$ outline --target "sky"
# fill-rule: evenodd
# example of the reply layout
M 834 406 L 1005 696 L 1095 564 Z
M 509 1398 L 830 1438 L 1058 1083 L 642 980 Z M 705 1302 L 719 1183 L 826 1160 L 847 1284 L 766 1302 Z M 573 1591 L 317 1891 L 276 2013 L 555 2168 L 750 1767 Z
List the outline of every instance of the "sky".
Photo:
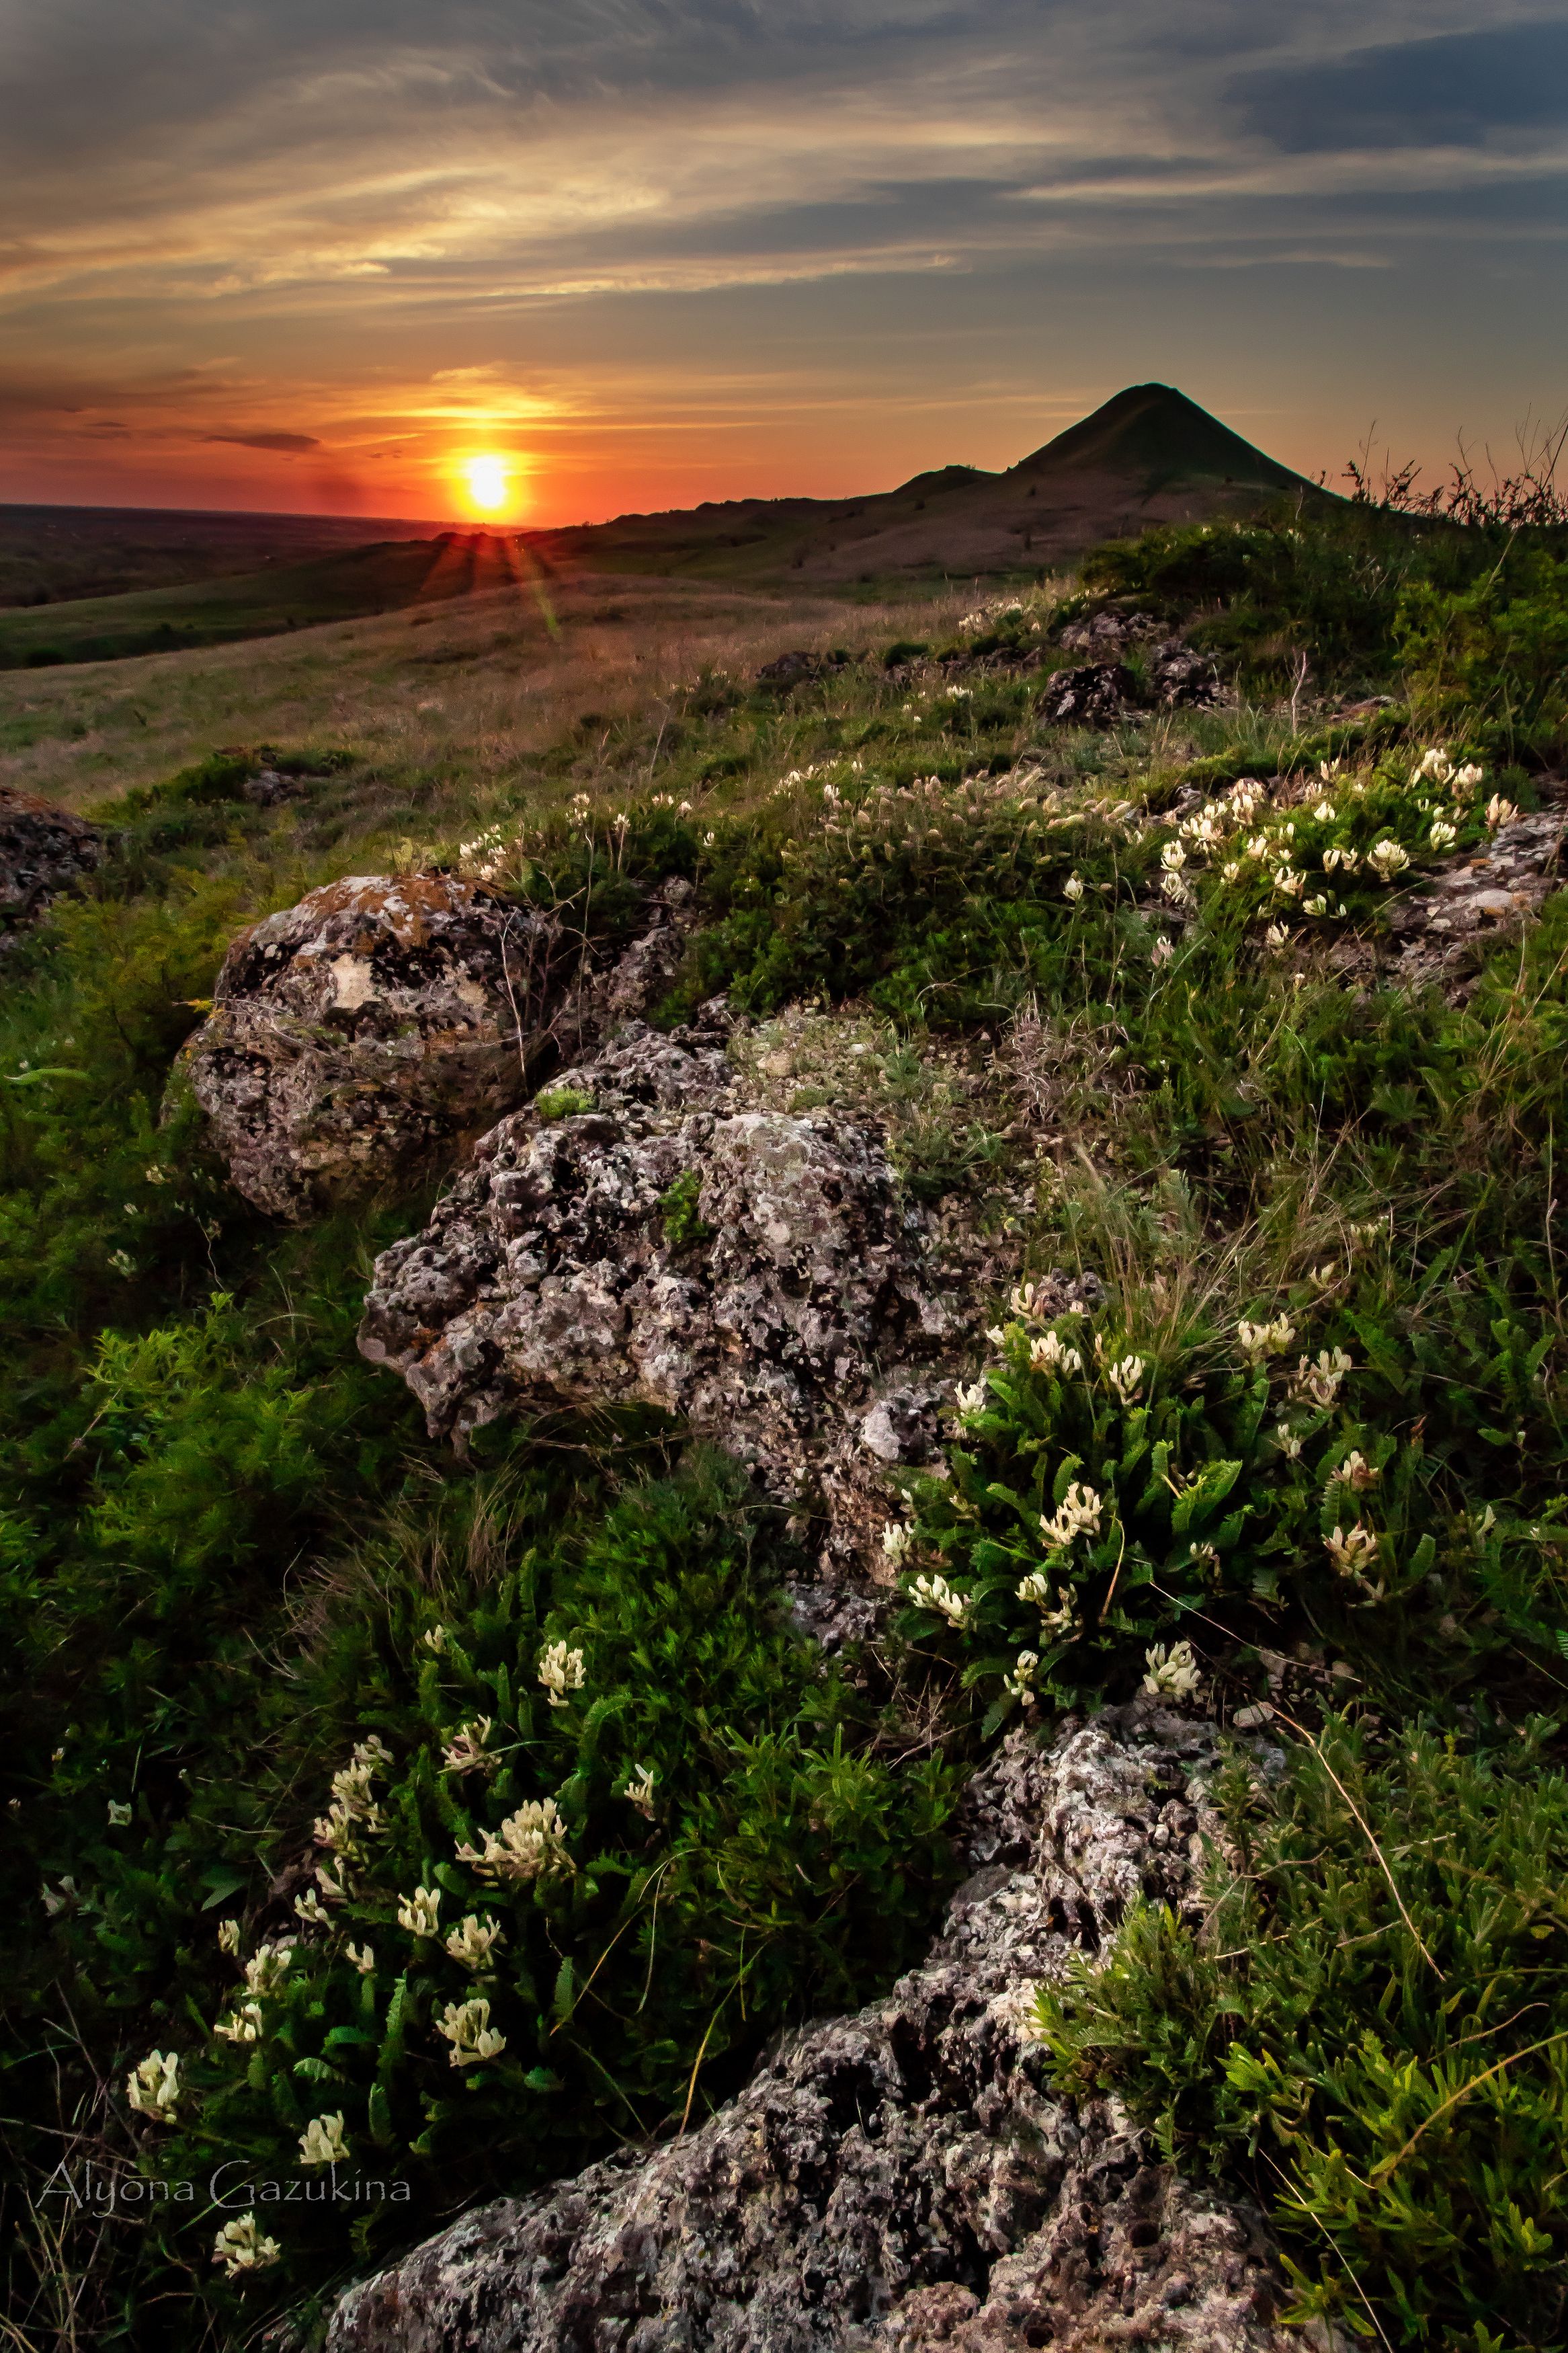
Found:
M 1568 9 L 1507 0 L 0 0 L 0 500 L 459 518 L 476 513 L 475 480 L 499 520 L 550 524 L 736 496 L 865 493 L 944 462 L 1007 466 L 1129 382 L 1171 382 L 1292 467 L 1335 475 L 1365 439 L 1440 474 L 1458 436 L 1508 461 L 1521 424 L 1568 410 Z

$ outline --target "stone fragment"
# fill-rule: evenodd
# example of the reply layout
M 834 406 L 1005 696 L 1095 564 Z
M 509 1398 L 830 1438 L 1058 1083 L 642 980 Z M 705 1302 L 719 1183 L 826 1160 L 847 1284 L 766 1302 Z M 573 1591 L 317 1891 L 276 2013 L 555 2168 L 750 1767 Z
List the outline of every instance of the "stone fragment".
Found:
M 1144 2345 L 1173 2353 L 1285 2353 L 1301 2340 L 1275 2323 L 1280 2284 L 1262 2217 L 1243 2200 L 1184 2180 L 1108 2101 L 1074 2105 L 1048 2091 L 1028 2025 L 1031 1987 L 1104 1944 L 1139 1895 L 1189 1905 L 1205 1834 L 1218 1829 L 1205 1793 L 1219 1759 L 1214 1729 L 1141 1701 L 1061 1733 L 1048 1750 L 1015 1733 L 971 1787 L 965 1840 L 970 1868 L 928 1961 L 858 2016 L 821 2022 L 783 2038 L 740 2095 L 689 2134 L 651 2149 L 627 2149 L 538 2193 L 489 2203 L 344 2296 L 331 2319 L 328 2353 L 1002 2353 L 1043 2345 L 1063 2353 Z
M 107 852 L 100 831 L 76 815 L 24 792 L 0 786 L 0 946 L 14 934 L 37 920 L 52 900 L 100 863 Z
M 397 877 L 348 876 L 250 927 L 232 944 L 215 986 L 213 1012 L 184 1049 L 181 1064 L 238 1190 L 260 1208 L 296 1221 L 418 1170 L 438 1151 L 450 1158 L 526 1092 L 531 1068 L 546 1043 L 551 1003 L 567 962 L 568 944 L 548 919 L 510 907 L 481 886 L 437 871 Z
M 432 1433 L 458 1439 L 505 1412 L 598 1403 L 642 1403 L 664 1409 L 742 1458 L 778 1498 L 827 1514 L 833 1548 L 868 1553 L 889 1513 L 883 1467 L 934 1452 L 936 1397 L 927 1374 L 967 1327 L 931 1271 L 929 1220 L 895 1180 L 876 1120 L 843 1112 L 804 1116 L 744 1107 L 727 1052 L 729 1020 L 718 1005 L 696 1026 L 664 1036 L 634 1023 L 556 1082 L 594 1106 L 553 1120 L 531 1104 L 489 1133 L 423 1232 L 395 1244 L 378 1260 L 359 1340 L 364 1356 L 400 1372 L 424 1405 Z
M 1157 703 L 1165 708 L 1209 708 L 1220 702 L 1222 690 L 1215 665 L 1181 640 L 1173 638 L 1157 649 L 1149 659 L 1147 673 L 1149 693 Z

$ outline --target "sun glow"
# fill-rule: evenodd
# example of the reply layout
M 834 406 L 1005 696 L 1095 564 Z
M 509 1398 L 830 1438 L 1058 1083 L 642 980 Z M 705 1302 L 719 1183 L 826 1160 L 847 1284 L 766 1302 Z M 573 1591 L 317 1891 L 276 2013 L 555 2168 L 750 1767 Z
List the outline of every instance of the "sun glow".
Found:
M 497 514 L 509 504 L 511 493 L 510 474 L 507 460 L 495 454 L 482 454 L 468 459 L 463 465 L 463 477 L 470 504 L 477 512 L 486 514 Z

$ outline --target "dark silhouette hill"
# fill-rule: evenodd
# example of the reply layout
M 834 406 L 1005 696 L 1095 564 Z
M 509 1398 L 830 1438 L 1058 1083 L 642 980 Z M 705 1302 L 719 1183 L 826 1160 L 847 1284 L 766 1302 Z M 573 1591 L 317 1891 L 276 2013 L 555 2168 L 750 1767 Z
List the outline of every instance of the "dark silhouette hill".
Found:
M 1152 384 L 1127 388 L 1002 474 L 956 464 L 922 472 L 890 492 L 846 501 L 737 501 L 532 536 L 536 551 L 556 565 L 753 578 L 782 573 L 830 581 L 1035 570 L 1069 563 L 1093 542 L 1164 522 L 1194 521 L 1243 511 L 1286 493 L 1321 498 L 1326 493 L 1252 445 L 1173 386 Z

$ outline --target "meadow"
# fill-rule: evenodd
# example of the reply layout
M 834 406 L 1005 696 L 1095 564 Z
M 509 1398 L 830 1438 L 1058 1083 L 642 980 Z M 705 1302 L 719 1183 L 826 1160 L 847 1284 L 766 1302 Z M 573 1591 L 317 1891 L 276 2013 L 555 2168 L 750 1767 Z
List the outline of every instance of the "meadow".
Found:
M 91 886 L 8 952 L 0 1002 L 0 1271 L 8 1344 L 0 1556 L 8 1630 L 5 1921 L 7 2328 L 16 2347 L 311 2344 L 345 2279 L 479 2195 L 567 2172 L 617 2141 L 677 2129 L 728 2094 L 780 2023 L 868 1999 L 921 1953 L 949 1883 L 961 1780 L 1005 1728 L 1128 1697 L 1146 1676 L 1215 1710 L 1238 1735 L 1204 1913 L 1135 1912 L 1108 1957 L 1040 2000 L 1046 2071 L 1069 2092 L 1113 2087 L 1177 2162 L 1247 2187 L 1274 2216 L 1301 2316 L 1387 2346 L 1500 2352 L 1568 2345 L 1568 1615 L 1560 1173 L 1568 1032 L 1568 899 L 1411 987 L 1389 923 L 1401 895 L 1558 797 L 1568 740 L 1568 554 L 1555 532 L 1465 530 L 1352 508 L 1159 531 L 1090 553 L 1074 579 L 861 601 L 605 576 L 209 650 L 0 678 L 0 776 L 101 818 L 115 849 Z M 781 1605 L 803 1533 L 679 1430 L 633 1412 L 497 1426 L 458 1463 L 353 1343 L 373 1253 L 422 1221 L 427 1188 L 286 1231 L 245 1208 L 166 1081 L 236 930 L 334 875 L 463 861 L 613 937 L 636 883 L 684 875 L 700 914 L 663 1021 L 722 989 L 813 1105 L 856 1078 L 916 1196 L 1016 1242 L 1025 1270 L 953 1403 L 944 1478 L 911 1482 L 893 1538 L 903 1601 L 874 1641 L 825 1662 Z M 1040 716 L 1067 624 L 1131 607 L 1159 614 L 1219 665 L 1226 700 L 1076 730 Z M 304 2206 L 214 2263 L 213 2164 L 299 2174 L 337 2146 L 410 2200 Z M 552 1862 L 521 1889 L 480 1891 L 445 1860 L 486 1809 L 531 1808 Z M 300 1863 L 327 1819 L 358 1877 L 336 1931 L 317 1926 Z M 482 1981 L 489 2043 L 455 2074 L 437 2021 Z M 533 1669 L 553 1642 L 588 1654 L 585 1696 L 546 1706 Z M 1099 1278 L 1093 1313 L 1053 1317 L 1027 1286 L 1055 1269 Z M 263 757 L 310 780 L 300 799 L 258 808 L 241 788 Z M 114 2207 L 49 2194 L 61 2164 L 119 2186 Z M 795 686 L 755 675 L 795 647 L 838 658 Z M 436 1890 L 474 1905 L 455 1948 L 435 1937 Z M 455 1795 L 453 1752 L 491 1758 L 474 1793 Z

